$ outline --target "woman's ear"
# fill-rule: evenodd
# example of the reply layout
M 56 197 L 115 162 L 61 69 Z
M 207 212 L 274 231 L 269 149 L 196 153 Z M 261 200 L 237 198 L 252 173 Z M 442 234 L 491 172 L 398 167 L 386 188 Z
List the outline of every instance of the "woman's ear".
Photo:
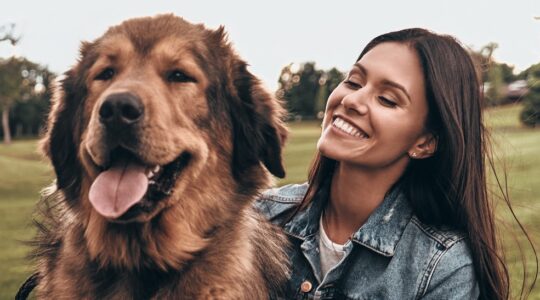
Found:
M 414 145 L 409 149 L 408 153 L 411 158 L 416 159 L 422 159 L 430 157 L 434 155 L 437 149 L 438 141 L 437 136 L 430 132 L 425 133 L 419 137 Z

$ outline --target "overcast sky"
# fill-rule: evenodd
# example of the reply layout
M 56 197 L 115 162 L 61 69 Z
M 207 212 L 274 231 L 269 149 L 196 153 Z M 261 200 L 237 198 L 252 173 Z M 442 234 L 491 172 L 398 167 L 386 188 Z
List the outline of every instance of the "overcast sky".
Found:
M 345 1 L 287 0 L 257 1 L 240 0 L 208 1 L 151 0 L 146 1 L 126 0 L 98 0 L 82 1 L 54 0 L 46 1 L 4 0 L 0 12 L 0 25 L 10 22 L 15 22 L 22 37 L 16 52 L 59 73 L 66 71 L 76 60 L 80 40 L 92 40 L 100 36 L 108 27 L 129 18 L 171 12 L 193 22 L 202 22 L 212 29 L 224 24 L 235 47 L 242 57 L 250 63 L 252 72 L 261 77 L 271 89 L 275 89 L 281 68 L 292 62 L 315 61 L 320 68 L 338 67 L 342 71 L 348 70 L 363 47 L 373 37 L 389 31 L 411 27 L 422 27 L 456 36 L 464 44 L 477 49 L 490 42 L 496 42 L 499 46 L 494 55 L 497 60 L 514 65 L 520 71 L 540 61 L 540 18 L 540 0 L 453 0 L 449 1 L 431 0 L 374 1 L 356 0 Z M 0 57 L 11 55 L 12 51 L 6 42 L 0 45 Z

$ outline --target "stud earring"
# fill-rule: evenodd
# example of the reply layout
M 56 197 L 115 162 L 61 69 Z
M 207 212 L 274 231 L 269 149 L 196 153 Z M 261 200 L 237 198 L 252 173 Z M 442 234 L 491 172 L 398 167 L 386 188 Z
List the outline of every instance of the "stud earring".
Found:
M 417 153 L 415 152 L 414 152 L 410 155 L 415 158 L 417 157 Z

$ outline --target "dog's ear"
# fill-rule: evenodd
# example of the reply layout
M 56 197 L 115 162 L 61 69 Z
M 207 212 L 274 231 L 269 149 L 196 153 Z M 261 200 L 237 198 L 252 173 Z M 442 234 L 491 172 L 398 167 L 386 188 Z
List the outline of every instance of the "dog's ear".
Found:
M 86 56 L 90 44 L 83 43 L 80 50 L 81 56 L 81 61 L 71 69 L 65 73 L 62 79 L 58 81 L 54 91 L 45 134 L 40 142 L 41 151 L 50 159 L 56 174 L 56 184 L 59 189 L 63 189 L 68 192 L 76 193 L 80 185 L 82 168 L 78 158 L 78 153 L 83 119 L 82 112 L 84 99 L 87 93 L 85 81 L 86 72 L 90 64 Z
M 264 89 L 260 81 L 247 70 L 247 63 L 237 59 L 233 66 L 233 78 L 237 101 L 231 108 L 231 112 L 233 127 L 233 142 L 234 146 L 233 159 L 233 170 L 235 177 L 241 176 L 244 170 L 261 162 L 274 175 L 280 178 L 286 177 L 282 159 L 282 148 L 287 136 L 287 130 L 282 120 L 285 111 L 279 101 Z

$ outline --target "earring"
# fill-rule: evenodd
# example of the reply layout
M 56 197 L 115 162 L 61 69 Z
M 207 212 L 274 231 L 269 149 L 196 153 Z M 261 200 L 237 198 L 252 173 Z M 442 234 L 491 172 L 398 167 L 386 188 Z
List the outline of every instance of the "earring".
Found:
M 411 156 L 414 158 L 418 157 L 417 156 L 417 154 L 418 153 L 415 152 L 411 153 Z

